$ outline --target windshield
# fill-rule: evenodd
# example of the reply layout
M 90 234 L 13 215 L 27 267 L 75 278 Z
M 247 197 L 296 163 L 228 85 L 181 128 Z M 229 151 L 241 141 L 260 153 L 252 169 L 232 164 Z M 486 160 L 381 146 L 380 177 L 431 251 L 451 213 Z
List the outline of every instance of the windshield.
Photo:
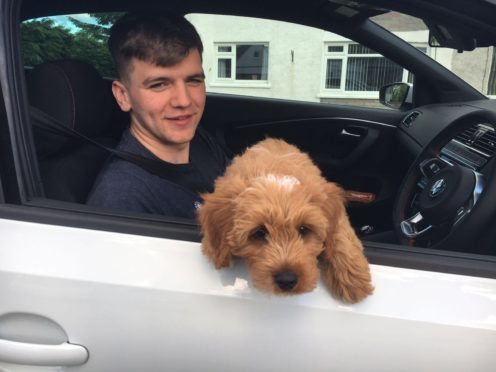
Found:
M 420 19 L 395 12 L 389 12 L 370 19 L 414 46 L 422 50 L 433 59 L 448 69 L 483 94 L 492 99 L 496 98 L 496 55 L 494 51 L 494 47 L 485 47 L 477 48 L 472 51 L 465 51 L 461 53 L 453 49 L 437 47 L 430 47 L 428 42 L 429 36 L 429 31 L 424 22 Z
M 379 91 L 382 86 L 396 82 L 414 83 L 415 79 L 410 71 L 364 45 L 334 33 L 293 23 L 246 17 L 194 13 L 186 16 L 199 32 L 204 43 L 203 62 L 206 78 L 206 88 L 209 93 L 218 93 L 344 105 L 387 109 L 379 101 Z M 47 17 L 25 21 L 21 27 L 23 52 L 25 65 L 30 68 L 45 61 L 64 58 L 74 58 L 89 62 L 104 76 L 109 78 L 116 77 L 113 66 L 106 44 L 109 28 L 121 14 L 117 13 L 102 13 Z M 460 53 L 452 49 L 429 47 L 429 31 L 422 20 L 393 12 L 389 12 L 371 19 L 381 26 L 390 31 L 450 70 L 480 92 L 490 98 L 496 98 L 496 66 L 494 48 L 479 48 L 473 51 Z

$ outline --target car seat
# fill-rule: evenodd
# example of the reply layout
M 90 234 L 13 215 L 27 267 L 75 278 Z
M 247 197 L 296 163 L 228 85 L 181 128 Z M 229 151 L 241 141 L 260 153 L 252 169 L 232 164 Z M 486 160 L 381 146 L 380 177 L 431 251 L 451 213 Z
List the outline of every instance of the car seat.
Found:
M 104 80 L 94 67 L 82 61 L 67 59 L 42 63 L 34 67 L 26 76 L 29 100 L 30 104 L 69 128 L 108 146 L 114 146 L 118 140 L 109 136 L 108 131 L 113 119 L 112 113 L 116 106 L 112 96 L 109 82 Z M 48 198 L 71 202 L 84 203 L 100 170 L 108 156 L 108 152 L 87 142 L 34 126 L 34 138 L 45 196 Z

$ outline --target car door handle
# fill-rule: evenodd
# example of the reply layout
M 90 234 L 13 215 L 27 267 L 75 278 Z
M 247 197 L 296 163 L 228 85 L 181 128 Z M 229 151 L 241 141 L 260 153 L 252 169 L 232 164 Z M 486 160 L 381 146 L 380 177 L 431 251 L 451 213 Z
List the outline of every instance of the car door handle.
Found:
M 341 136 L 353 137 L 358 138 L 362 137 L 367 133 L 367 129 L 362 127 L 356 126 L 351 126 L 346 128 L 345 129 L 344 127 L 340 133 Z
M 89 356 L 88 350 L 83 346 L 67 343 L 63 343 L 59 345 L 37 344 L 12 341 L 8 340 L 0 339 L 0 361 L 16 364 L 43 366 L 74 366 L 83 364 L 88 360 Z

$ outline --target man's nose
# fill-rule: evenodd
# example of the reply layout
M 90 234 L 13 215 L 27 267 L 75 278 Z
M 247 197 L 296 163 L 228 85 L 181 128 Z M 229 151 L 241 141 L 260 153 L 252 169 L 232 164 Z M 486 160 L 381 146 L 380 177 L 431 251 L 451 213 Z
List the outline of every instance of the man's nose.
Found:
M 177 83 L 174 87 L 173 95 L 171 98 L 171 104 L 176 107 L 186 107 L 190 105 L 191 103 L 191 98 L 189 90 L 187 84 L 183 82 L 179 82 L 181 83 Z

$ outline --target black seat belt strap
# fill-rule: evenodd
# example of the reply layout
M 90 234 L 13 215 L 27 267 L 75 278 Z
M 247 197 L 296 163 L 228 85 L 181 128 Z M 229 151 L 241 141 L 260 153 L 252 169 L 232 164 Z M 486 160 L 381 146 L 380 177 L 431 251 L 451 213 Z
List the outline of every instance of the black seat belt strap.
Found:
M 196 183 L 193 178 L 188 178 L 187 174 L 177 171 L 174 166 L 158 160 L 148 158 L 132 153 L 111 148 L 100 143 L 68 127 L 49 115 L 35 107 L 31 106 L 30 111 L 33 121 L 33 125 L 39 128 L 50 131 L 56 134 L 61 135 L 89 143 L 110 153 L 122 159 L 137 165 L 150 173 L 186 188 L 196 193 L 206 192 L 211 190 L 206 190 Z

